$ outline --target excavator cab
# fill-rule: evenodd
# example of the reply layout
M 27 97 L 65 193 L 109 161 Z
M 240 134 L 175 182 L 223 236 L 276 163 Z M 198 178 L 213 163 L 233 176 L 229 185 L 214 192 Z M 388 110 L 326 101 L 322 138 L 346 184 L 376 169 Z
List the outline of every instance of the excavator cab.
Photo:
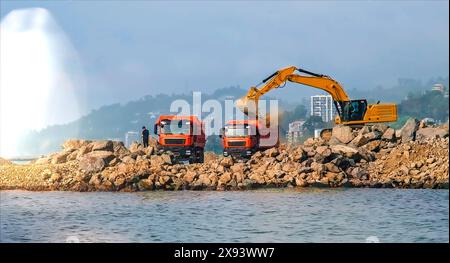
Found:
M 342 121 L 346 122 L 353 121 L 359 121 L 363 120 L 367 109 L 367 100 L 363 99 L 362 99 L 357 100 L 345 101 L 338 103 L 340 104 L 338 108 L 339 109 L 340 107 L 340 111 L 338 110 L 340 114 Z

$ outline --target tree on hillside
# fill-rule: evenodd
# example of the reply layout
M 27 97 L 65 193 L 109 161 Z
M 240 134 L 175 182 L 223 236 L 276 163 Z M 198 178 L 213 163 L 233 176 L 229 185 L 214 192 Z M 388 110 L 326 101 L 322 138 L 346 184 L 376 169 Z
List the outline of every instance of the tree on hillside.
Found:
M 448 97 L 445 97 L 443 93 L 438 91 L 426 91 L 424 94 L 410 93 L 405 100 L 402 101 L 398 106 L 398 111 L 399 115 L 404 116 L 411 116 L 419 119 L 426 118 L 432 118 L 438 121 L 446 121 L 449 116 L 449 101 Z

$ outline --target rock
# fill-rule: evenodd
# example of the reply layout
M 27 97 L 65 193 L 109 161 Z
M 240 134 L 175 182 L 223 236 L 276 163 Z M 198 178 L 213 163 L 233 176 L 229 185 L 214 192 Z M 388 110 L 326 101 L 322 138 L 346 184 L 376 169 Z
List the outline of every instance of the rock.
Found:
M 337 139 L 341 142 L 345 144 L 346 144 L 352 141 L 354 137 L 353 133 L 352 132 L 352 128 L 348 126 L 344 125 L 338 125 L 332 128 L 332 137 L 333 137 Z
M 120 163 L 120 160 L 117 158 L 115 158 L 111 160 L 108 165 L 110 166 L 114 166 Z
M 355 178 L 361 180 L 367 180 L 369 178 L 368 173 L 367 171 L 359 167 L 355 167 L 350 174 L 352 178 Z
M 389 128 L 386 124 L 382 123 L 376 123 L 378 124 L 374 124 L 372 128 L 372 131 L 378 131 L 382 134 L 386 132 L 385 131 Z
M 259 184 L 264 184 L 265 182 L 264 177 L 257 173 L 254 173 L 250 175 L 249 179 L 250 179 L 256 183 Z
M 89 181 L 89 184 L 97 187 L 98 188 L 101 184 L 102 181 L 99 175 L 92 175 L 92 176 Z
M 427 127 L 429 128 L 425 128 L 419 129 L 416 133 L 417 140 L 418 139 L 425 139 L 440 138 L 444 138 L 449 136 L 449 131 L 442 128 L 437 128 Z
M 395 138 L 397 139 L 401 139 L 401 130 L 396 130 L 395 133 Z
M 375 160 L 375 154 L 370 151 L 369 151 L 365 148 L 359 148 L 358 151 L 358 155 L 363 159 L 359 161 L 365 160 L 367 162 L 371 162 Z
M 377 152 L 379 151 L 380 147 L 380 145 L 381 141 L 377 140 L 375 140 L 370 142 L 365 145 L 364 144 L 364 148 L 368 150 L 368 151 Z
M 122 162 L 128 164 L 130 164 L 135 163 L 135 159 L 134 159 L 130 156 L 125 156 L 122 158 Z
M 57 182 L 61 180 L 62 178 L 63 177 L 59 174 L 57 173 L 55 173 L 51 175 L 49 179 L 50 182 Z
M 338 173 L 341 172 L 341 171 L 338 166 L 331 162 L 329 163 L 324 164 L 327 171 L 334 173 Z
M 103 140 L 105 141 L 95 141 L 91 143 L 92 147 L 92 151 L 106 151 L 113 152 L 114 150 L 114 146 L 112 141 L 108 140 Z
M 85 155 L 86 154 L 92 151 L 92 144 L 87 144 L 89 145 L 83 146 L 77 151 L 77 156 L 76 158 L 78 159 Z
M 62 147 L 64 151 L 70 151 L 77 150 L 84 146 L 86 146 L 92 142 L 88 140 L 74 139 L 68 139 L 70 140 L 66 140 L 63 144 Z
M 197 173 L 192 171 L 188 171 L 183 177 L 183 179 L 186 183 L 190 184 L 196 179 L 197 175 Z
M 75 150 L 69 154 L 66 159 L 66 161 L 73 161 L 77 159 L 78 154 L 78 150 Z
M 332 145 L 337 145 L 342 144 L 341 141 L 340 141 L 336 138 L 335 137 L 331 137 L 329 141 L 328 140 L 328 144 L 331 146 Z
M 113 150 L 115 155 L 119 157 L 123 157 L 130 154 L 131 153 L 123 144 L 123 142 L 113 141 Z
M 313 171 L 313 168 L 309 167 L 301 167 L 298 171 L 298 173 L 309 173 Z
M 395 131 L 396 133 L 395 129 L 391 128 L 387 128 L 389 129 L 386 129 L 381 138 L 382 139 L 387 141 L 391 141 L 395 139 Z
M 107 164 L 115 158 L 115 157 L 112 152 L 108 151 L 94 151 L 89 153 L 85 155 L 84 156 L 84 157 L 88 157 L 99 158 L 103 160 L 104 160 L 105 164 Z
M 308 140 L 307 138 L 303 144 L 304 146 L 308 147 L 312 147 L 315 143 L 315 142 L 314 138 L 308 138 Z
M 344 145 L 334 145 L 330 147 L 333 153 L 341 154 L 349 158 L 353 158 L 354 156 L 358 154 L 358 150 L 353 147 Z
M 139 143 L 135 142 L 134 142 L 130 145 L 129 150 L 132 153 L 136 153 L 138 151 L 143 151 L 144 149 L 143 145 Z
M 37 159 L 34 164 L 39 165 L 43 164 L 47 164 L 51 163 L 52 158 L 48 157 L 43 157 L 38 159 Z
M 79 168 L 87 173 L 96 172 L 102 171 L 108 164 L 111 161 L 115 158 L 112 152 L 106 151 L 96 151 L 88 153 L 79 159 Z
M 363 136 L 369 141 L 376 140 L 377 140 L 381 138 L 383 134 L 379 131 L 378 130 L 374 130 L 374 131 L 368 133 Z
M 219 181 L 220 184 L 228 184 L 226 183 L 230 182 L 231 178 L 231 173 L 227 172 L 226 172 L 220 176 Z
M 139 181 L 138 186 L 140 190 L 153 190 L 154 188 L 154 184 L 152 180 L 150 179 L 143 179 Z
M 307 158 L 306 153 L 301 147 L 298 147 L 293 153 L 292 155 L 292 159 L 296 162 L 301 162 L 303 161 Z
M 161 166 L 165 164 L 172 164 L 172 156 L 168 154 L 164 154 L 160 155 L 152 155 L 150 158 L 152 167 L 153 166 Z
M 71 153 L 69 152 L 61 152 L 59 153 L 58 153 L 54 155 L 53 156 L 51 160 L 51 163 L 54 164 L 58 164 L 65 163 L 67 160 L 67 156 Z
M 237 173 L 244 172 L 244 163 L 237 163 L 233 165 L 230 168 L 230 169 L 233 173 Z
M 350 143 L 351 145 L 356 147 L 360 147 L 364 145 L 368 142 L 368 140 L 364 135 L 360 134 L 358 134 Z
M 220 165 L 222 165 L 222 166 L 227 168 L 231 167 L 234 163 L 234 162 L 232 157 L 225 157 L 220 161 Z
M 402 143 L 405 143 L 410 141 L 414 141 L 416 138 L 416 133 L 418 129 L 419 125 L 419 123 L 417 119 L 413 118 L 409 118 L 401 129 L 401 137 Z
M 332 153 L 331 149 L 327 146 L 318 146 L 316 149 L 316 153 L 320 155 L 325 158 L 330 156 Z
M 370 132 L 371 132 L 371 130 L 370 126 L 366 125 L 364 126 L 358 131 L 358 135 L 364 135 Z
M 277 157 L 275 156 L 279 155 L 279 153 L 278 149 L 274 147 L 275 148 L 271 148 L 264 151 L 264 154 L 269 157 Z
M 83 156 L 79 161 L 79 168 L 85 172 L 86 173 L 94 173 L 102 171 L 105 167 L 106 165 L 105 161 L 101 158 L 88 156 Z
M 13 163 L 11 161 L 4 159 L 0 157 L 0 165 L 13 165 Z
M 164 164 L 168 164 L 171 165 L 172 163 L 172 156 L 168 154 L 165 154 L 161 155 L 161 157 L 163 161 Z
M 149 156 L 155 153 L 156 151 L 154 147 L 150 146 L 146 148 L 145 147 L 144 153 L 148 156 Z

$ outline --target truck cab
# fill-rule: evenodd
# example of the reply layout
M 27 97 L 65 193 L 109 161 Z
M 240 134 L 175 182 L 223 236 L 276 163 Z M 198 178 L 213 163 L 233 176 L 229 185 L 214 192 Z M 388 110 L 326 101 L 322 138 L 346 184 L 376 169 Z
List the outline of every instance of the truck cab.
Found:
M 276 141 L 264 140 L 271 136 L 267 127 L 256 120 L 231 120 L 222 128 L 220 136 L 222 138 L 223 150 L 223 156 L 232 156 L 241 159 L 248 159 L 257 151 L 263 150 L 277 146 L 279 141 L 277 136 Z
M 203 122 L 199 120 L 196 116 L 160 115 L 154 125 L 154 134 L 158 135 L 157 146 L 158 150 L 169 151 L 173 153 L 177 162 L 187 161 L 190 163 L 204 163 L 204 150 L 206 139 Z

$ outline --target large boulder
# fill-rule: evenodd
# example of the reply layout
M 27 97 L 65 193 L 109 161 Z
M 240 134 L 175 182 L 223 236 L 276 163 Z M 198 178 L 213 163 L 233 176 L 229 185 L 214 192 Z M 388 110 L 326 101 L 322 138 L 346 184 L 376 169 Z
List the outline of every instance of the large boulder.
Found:
M 225 157 L 220 161 L 220 165 L 222 165 L 222 166 L 227 168 L 231 167 L 234 163 L 233 159 L 231 158 L 233 157 Z
M 152 155 L 150 159 L 152 167 L 153 166 L 161 166 L 165 164 L 171 165 L 172 163 L 172 155 L 166 154 L 162 154 L 164 155 Z
M 278 149 L 274 147 L 275 148 L 271 148 L 264 151 L 264 154 L 269 157 L 277 157 L 275 156 L 279 155 L 279 153 Z
M 105 161 L 101 158 L 99 158 L 91 156 L 83 156 L 79 161 L 79 168 L 85 172 L 86 173 L 94 173 L 102 171 L 106 166 L 106 165 Z
M 395 129 L 391 128 L 387 128 L 389 129 L 386 129 L 382 136 L 382 139 L 387 141 L 391 141 L 395 139 Z
M 79 168 L 84 171 L 89 173 L 90 172 L 97 172 L 101 171 L 107 166 L 109 162 L 113 160 L 116 157 L 111 153 L 113 152 L 105 151 L 94 151 L 82 156 L 79 160 Z
M 403 143 L 416 140 L 416 133 L 419 127 L 419 123 L 417 119 L 413 118 L 409 118 L 401 129 L 401 137 L 402 143 Z
M 88 140 L 76 139 L 68 139 L 70 140 L 66 140 L 63 144 L 62 147 L 64 151 L 70 151 L 77 150 L 84 146 L 86 146 L 92 142 Z
M 119 141 L 113 141 L 113 150 L 114 154 L 120 157 L 122 157 L 131 153 L 130 152 L 124 145 L 123 142 Z
M 114 150 L 114 145 L 112 141 L 108 140 L 103 140 L 101 141 L 95 141 L 91 143 L 92 145 L 92 151 L 106 151 L 113 152 Z
M 373 130 L 373 131 L 366 134 L 364 136 L 368 141 L 377 140 L 381 138 L 383 134 L 381 131 L 377 130 Z
M 356 148 L 344 145 L 333 145 L 330 147 L 333 153 L 340 154 L 349 158 L 353 158 L 354 156 L 358 154 L 358 150 Z
M 65 163 L 67 160 L 67 156 L 72 152 L 61 152 L 52 156 L 51 163 L 54 164 L 58 164 Z
M 372 128 L 372 131 L 378 131 L 382 134 L 389 128 L 386 124 L 382 123 L 376 123 L 378 124 L 374 124 Z
M 420 129 L 416 132 L 416 135 L 417 139 L 421 139 L 438 138 L 443 138 L 448 137 L 449 133 L 449 131 L 442 128 L 436 128 L 429 127 Z
M 348 126 L 344 125 L 338 125 L 332 128 L 332 137 L 336 138 L 337 139 L 341 142 L 345 144 L 349 143 L 350 142 L 354 139 L 354 134 L 353 136 L 352 128 Z
M 133 142 L 130 146 L 129 149 L 131 153 L 140 153 L 144 152 L 144 148 L 143 144 L 141 144 L 137 142 Z
M 366 144 L 369 140 L 362 134 L 358 134 L 350 143 L 352 145 L 356 147 L 360 147 Z

